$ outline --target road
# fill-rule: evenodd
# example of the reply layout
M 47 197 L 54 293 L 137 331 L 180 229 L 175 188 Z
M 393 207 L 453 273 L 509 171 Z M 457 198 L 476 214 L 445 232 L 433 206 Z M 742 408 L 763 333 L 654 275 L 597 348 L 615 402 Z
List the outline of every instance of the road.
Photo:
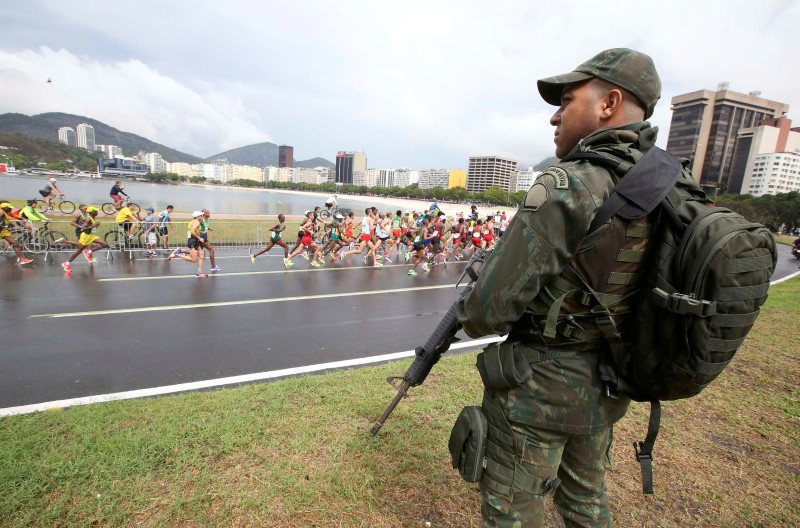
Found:
M 0 334 L 0 411 L 13 407 L 184 384 L 206 381 L 210 387 L 220 384 L 212 380 L 259 373 L 294 373 L 315 365 L 346 361 L 358 364 L 365 358 L 411 350 L 429 335 L 457 295 L 453 288 L 464 267 L 462 262 L 409 278 L 405 265 L 394 264 L 373 270 L 355 259 L 314 269 L 301 257 L 290 271 L 284 270 L 278 252 L 258 259 L 254 265 L 241 250 L 218 253 L 222 271 L 203 279 L 195 279 L 193 265 L 179 260 L 133 258 L 103 259 L 92 267 L 77 259 L 69 276 L 61 270 L 62 254 L 45 263 L 40 257 L 29 267 L 16 266 L 8 255 L 0 258 Z M 786 246 L 779 246 L 781 254 L 773 280 L 796 273 L 798 261 L 792 259 Z

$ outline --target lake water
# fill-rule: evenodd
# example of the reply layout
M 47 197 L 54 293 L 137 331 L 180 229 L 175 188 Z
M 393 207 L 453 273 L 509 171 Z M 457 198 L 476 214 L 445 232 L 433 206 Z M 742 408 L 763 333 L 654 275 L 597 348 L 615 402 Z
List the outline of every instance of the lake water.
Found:
M 144 208 L 152 205 L 158 212 L 171 203 L 178 212 L 207 208 L 213 212 L 227 214 L 300 215 L 318 205 L 323 207 L 325 196 L 310 194 L 294 194 L 269 191 L 210 186 L 170 185 L 141 182 L 124 182 L 126 193 L 131 196 L 132 201 Z M 98 206 L 110 201 L 109 192 L 115 181 L 106 178 L 98 179 L 72 178 L 59 178 L 58 187 L 66 194 L 65 198 L 76 203 L 84 203 Z M 38 191 L 49 178 L 44 176 L 18 175 L 14 176 L 0 175 L 0 199 L 26 199 L 40 196 Z M 368 204 L 340 196 L 336 198 L 341 207 L 352 209 L 358 215 Z M 403 209 L 402 203 L 386 206 L 380 208 Z

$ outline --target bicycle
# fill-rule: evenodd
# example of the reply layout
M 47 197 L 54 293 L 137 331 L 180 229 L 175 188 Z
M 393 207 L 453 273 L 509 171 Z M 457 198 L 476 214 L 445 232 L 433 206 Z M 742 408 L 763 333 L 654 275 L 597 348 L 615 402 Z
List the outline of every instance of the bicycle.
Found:
M 38 254 L 46 252 L 50 246 L 48 241 L 40 235 L 38 230 L 31 234 L 25 227 L 21 227 L 12 231 L 12 233 L 20 231 L 16 234 L 15 239 L 19 245 L 23 252 Z M 0 253 L 12 251 L 11 247 L 5 240 L 0 248 Z
M 76 209 L 76 205 L 71 201 L 58 198 L 51 198 L 49 208 L 42 198 L 34 198 L 34 203 L 33 205 L 39 212 L 44 213 L 51 209 L 55 209 L 56 205 L 57 205 L 59 211 L 64 214 L 72 214 Z
M 66 237 L 63 232 L 51 230 L 49 224 L 51 223 L 47 220 L 42 227 L 38 231 L 39 235 L 47 242 L 49 250 L 56 251 L 63 251 L 69 249 L 73 249 L 71 245 L 66 243 Z M 64 241 L 60 242 L 58 241 L 63 239 Z
M 132 236 L 128 237 L 121 227 L 118 226 L 117 229 L 113 229 L 107 233 L 104 237 L 105 242 L 109 245 L 109 248 L 114 249 L 126 250 L 131 249 L 144 249 L 147 244 L 147 236 L 143 223 L 139 223 L 135 229 Z M 160 247 L 160 240 L 161 236 L 158 229 L 152 230 L 156 235 L 156 248 Z
M 116 204 L 115 202 L 107 202 L 102 204 L 101 209 L 104 214 L 109 215 L 113 215 L 117 213 Z M 141 209 L 139 205 L 130 201 L 130 198 L 126 198 L 121 202 L 123 207 L 127 206 L 131 211 L 132 213 L 137 214 L 139 213 Z

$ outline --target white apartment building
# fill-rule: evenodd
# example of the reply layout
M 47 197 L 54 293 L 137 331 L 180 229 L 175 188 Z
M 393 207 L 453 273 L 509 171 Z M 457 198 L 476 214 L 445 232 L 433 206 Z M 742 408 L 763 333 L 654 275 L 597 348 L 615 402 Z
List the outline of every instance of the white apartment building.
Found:
M 167 172 L 167 166 L 165 161 L 162 156 L 158 153 L 146 153 L 144 159 L 145 163 L 148 167 L 148 171 L 154 174 Z
M 471 192 L 482 192 L 491 187 L 498 187 L 505 190 L 510 190 L 510 181 L 511 177 L 516 171 L 517 161 L 497 156 L 473 156 L 469 158 L 469 163 L 467 175 L 467 189 Z
M 446 190 L 449 186 L 450 174 L 450 169 L 425 169 L 419 171 L 418 187 L 421 189 L 431 189 L 436 187 L 440 187 Z
M 77 147 L 82 148 L 90 152 L 94 152 L 96 147 L 94 129 L 91 125 L 84 123 L 77 125 L 76 136 L 76 141 Z
M 60 127 L 58 130 L 58 142 L 71 147 L 77 147 L 76 139 L 76 135 L 75 130 L 70 127 Z
M 279 168 L 274 166 L 268 166 L 263 169 L 263 177 L 265 182 L 278 181 L 278 172 Z
M 746 187 L 742 187 L 742 192 L 756 197 L 769 194 L 773 195 L 795 191 L 800 191 L 800 149 L 794 153 L 766 153 L 755 156 L 751 173 L 745 177 Z
M 411 173 L 417 171 L 411 171 L 411 169 L 405 168 L 401 168 L 399 169 L 395 169 L 394 174 L 394 186 L 403 188 L 409 186 L 411 183 Z
M 320 172 L 312 168 L 306 168 L 294 167 L 291 172 L 290 177 L 290 181 L 293 183 L 300 183 L 315 184 L 317 185 L 323 182 Z M 327 170 L 324 175 L 325 181 L 327 181 Z
M 125 158 L 121 148 L 115 145 L 96 145 L 96 150 L 102 152 L 106 158 L 112 159 L 115 158 Z
M 537 177 L 541 174 L 541 171 L 535 171 L 531 166 L 526 170 L 519 170 L 513 177 L 512 175 L 510 190 L 512 192 L 517 192 L 522 191 L 527 192 L 532 186 Z
M 318 174 L 318 179 L 317 183 L 319 184 L 326 183 L 332 180 L 331 176 L 333 175 L 333 171 L 326 167 L 318 166 L 320 167 L 314 167 L 314 169 Z

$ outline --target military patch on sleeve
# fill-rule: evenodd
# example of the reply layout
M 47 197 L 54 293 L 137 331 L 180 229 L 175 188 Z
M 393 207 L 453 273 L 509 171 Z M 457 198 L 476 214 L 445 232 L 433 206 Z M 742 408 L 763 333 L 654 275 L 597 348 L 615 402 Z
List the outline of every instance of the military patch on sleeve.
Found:
M 555 166 L 550 166 L 539 176 L 541 177 L 547 175 L 549 175 L 553 177 L 555 181 L 555 189 L 569 189 L 569 176 L 566 170 L 562 168 Z
M 533 211 L 537 211 L 547 200 L 547 189 L 542 183 L 535 183 L 527 193 L 524 208 L 525 209 Z

